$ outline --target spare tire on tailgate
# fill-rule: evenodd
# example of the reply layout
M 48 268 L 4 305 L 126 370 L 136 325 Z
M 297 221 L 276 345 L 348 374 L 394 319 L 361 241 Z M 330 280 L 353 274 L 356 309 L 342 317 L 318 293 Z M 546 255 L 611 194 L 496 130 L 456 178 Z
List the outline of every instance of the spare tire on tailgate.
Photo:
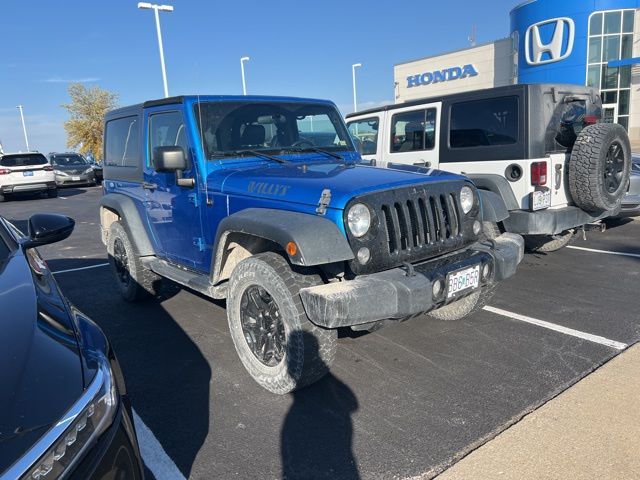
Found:
M 579 134 L 575 142 L 568 167 L 568 174 L 570 193 L 576 205 L 589 212 L 599 212 L 611 210 L 618 208 L 626 191 L 630 175 L 631 161 L 631 151 L 629 139 L 626 131 L 621 125 L 602 123 L 585 127 Z

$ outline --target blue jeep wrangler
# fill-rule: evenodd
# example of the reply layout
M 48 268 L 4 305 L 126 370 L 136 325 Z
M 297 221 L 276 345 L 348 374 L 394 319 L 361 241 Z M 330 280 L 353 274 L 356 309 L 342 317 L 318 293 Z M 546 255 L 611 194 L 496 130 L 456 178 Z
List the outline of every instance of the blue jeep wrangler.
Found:
M 131 302 L 156 295 L 164 278 L 216 299 L 226 299 L 231 336 L 240 359 L 253 378 L 266 389 L 282 394 L 312 383 L 326 374 L 335 354 L 338 327 L 372 331 L 390 321 L 400 321 L 424 313 L 446 320 L 459 319 L 482 307 L 491 296 L 497 282 L 513 275 L 523 255 L 523 240 L 516 234 L 501 234 L 495 225 L 509 215 L 501 199 L 490 192 L 478 191 L 466 177 L 438 171 L 404 171 L 359 165 L 360 157 L 334 104 L 328 101 L 266 97 L 186 96 L 151 101 L 109 112 L 105 120 L 104 189 L 100 212 L 102 235 L 120 291 Z

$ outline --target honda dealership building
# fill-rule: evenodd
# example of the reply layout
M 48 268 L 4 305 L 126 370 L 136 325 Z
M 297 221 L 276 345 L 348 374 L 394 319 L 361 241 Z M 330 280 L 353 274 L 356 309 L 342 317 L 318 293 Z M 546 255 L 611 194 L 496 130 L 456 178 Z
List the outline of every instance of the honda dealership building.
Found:
M 394 65 L 395 99 L 399 102 L 516 83 L 569 83 L 593 86 L 600 91 L 603 103 L 603 113 L 607 121 L 617 122 L 628 128 L 632 141 L 640 141 L 640 0 L 532 0 L 515 7 L 510 13 L 511 33 L 509 38 L 440 55 Z

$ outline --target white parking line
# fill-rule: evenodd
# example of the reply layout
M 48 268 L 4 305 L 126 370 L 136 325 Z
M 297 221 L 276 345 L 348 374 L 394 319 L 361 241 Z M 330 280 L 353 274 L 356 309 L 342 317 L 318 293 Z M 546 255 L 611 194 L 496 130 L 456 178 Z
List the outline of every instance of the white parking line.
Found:
M 489 312 L 502 316 L 552 330 L 561 333 L 579 338 L 606 346 L 618 350 L 623 350 L 629 346 L 627 344 L 612 340 L 604 337 L 583 332 L 545 321 L 529 317 L 490 306 L 485 306 L 483 309 Z
M 84 267 L 80 267 L 71 269 L 61 270 L 53 272 L 52 272 L 54 275 L 57 274 L 72 272 L 91 269 L 107 266 L 110 264 L 108 263 L 103 263 L 101 264 L 93 265 Z
M 177 467 L 173 461 L 167 454 L 151 430 L 146 425 L 139 416 L 135 410 L 133 410 L 133 417 L 139 446 L 141 455 L 146 466 L 153 474 L 156 480 L 185 480 L 184 476 Z
M 582 247 L 574 246 L 568 246 L 565 248 L 584 251 L 595 253 L 608 254 L 610 255 L 623 256 L 635 258 L 640 258 L 640 254 L 636 253 L 617 252 L 611 251 L 601 250 Z

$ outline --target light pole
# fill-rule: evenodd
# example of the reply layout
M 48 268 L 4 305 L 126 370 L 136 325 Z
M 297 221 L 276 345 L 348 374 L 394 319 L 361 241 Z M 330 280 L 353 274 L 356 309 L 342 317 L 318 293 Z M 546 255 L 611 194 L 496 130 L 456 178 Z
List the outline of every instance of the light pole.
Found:
M 357 67 L 362 67 L 362 63 L 357 63 L 352 65 L 352 74 L 353 88 L 353 92 L 354 112 L 358 111 L 357 110 L 357 103 L 356 82 L 356 75 L 355 71 Z
M 138 2 L 138 9 L 153 9 L 154 11 L 156 25 L 157 35 L 160 57 L 163 80 L 165 98 L 169 96 L 168 89 L 164 56 L 162 38 L 159 15 L 159 11 L 164 11 L 171 12 L 174 10 L 173 6 L 167 5 L 160 5 L 143 2 Z
M 26 150 L 28 152 L 30 151 L 27 134 L 24 118 L 23 110 L 23 106 L 22 105 L 18 105 L 17 107 L 20 112 L 21 121 L 24 135 L 25 138 Z
M 240 59 L 241 68 L 242 82 L 243 91 L 243 95 L 247 96 L 246 83 L 245 75 L 244 62 L 251 60 L 250 59 L 250 57 L 246 56 Z

